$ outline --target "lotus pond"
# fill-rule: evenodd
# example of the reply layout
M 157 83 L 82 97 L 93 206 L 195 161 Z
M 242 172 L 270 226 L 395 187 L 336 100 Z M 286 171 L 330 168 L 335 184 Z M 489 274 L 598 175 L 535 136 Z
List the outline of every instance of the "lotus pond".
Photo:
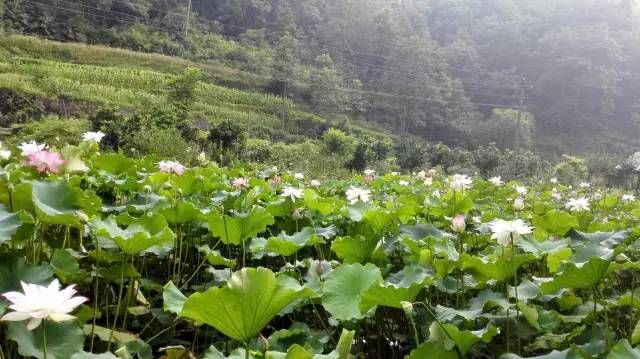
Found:
M 75 358 L 393 358 L 640 358 L 639 291 L 635 286 L 638 274 L 640 206 L 634 195 L 587 184 L 573 187 L 551 180 L 530 184 L 443 174 L 433 170 L 410 175 L 365 173 L 346 180 L 316 179 L 271 169 L 220 168 L 210 162 L 184 169 L 179 163 L 99 153 L 99 137 L 88 136 L 85 142 L 56 151 L 32 144 L 0 151 L 0 316 L 0 358 Z

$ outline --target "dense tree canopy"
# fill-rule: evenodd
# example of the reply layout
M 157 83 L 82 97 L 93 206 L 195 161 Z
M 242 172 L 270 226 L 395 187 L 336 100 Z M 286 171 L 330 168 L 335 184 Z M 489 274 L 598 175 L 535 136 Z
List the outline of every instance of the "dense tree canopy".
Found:
M 633 0 L 297 0 L 193 0 L 190 14 L 188 0 L 24 0 L 7 2 L 0 13 L 5 31 L 31 33 L 62 40 L 87 41 L 184 56 L 200 62 L 221 61 L 254 75 L 272 79 L 272 83 L 265 89 L 307 104 L 315 112 L 333 118 L 349 117 L 363 119 L 398 133 L 470 147 L 482 144 L 488 128 L 495 124 L 495 108 L 518 109 L 522 85 L 528 114 L 526 133 L 531 132 L 530 149 L 551 155 L 601 150 L 612 152 L 630 152 L 640 132 L 640 42 L 638 6 Z M 512 147 L 509 138 L 500 137 L 500 147 Z

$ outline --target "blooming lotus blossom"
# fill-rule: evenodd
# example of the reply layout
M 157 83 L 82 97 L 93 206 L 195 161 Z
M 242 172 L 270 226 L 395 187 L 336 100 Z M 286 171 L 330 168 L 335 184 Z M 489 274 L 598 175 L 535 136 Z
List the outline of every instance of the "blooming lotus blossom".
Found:
M 517 193 L 522 196 L 526 195 L 528 193 L 528 189 L 526 187 L 522 186 L 515 186 L 514 188 L 516 192 Z
M 28 142 L 21 143 L 18 147 L 21 151 L 21 155 L 27 157 L 32 154 L 42 151 L 46 148 L 46 144 L 39 144 L 34 141 L 32 141 L 27 143 Z
M 624 194 L 621 199 L 622 199 L 623 202 L 634 202 L 636 200 L 636 196 L 632 194 Z
M 199 164 L 203 166 L 205 166 L 207 165 L 209 161 L 208 160 L 205 152 L 201 152 L 196 158 Z
M 299 172 L 294 174 L 294 179 L 300 180 L 304 179 L 304 174 Z
M 359 201 L 366 203 L 369 201 L 371 192 L 368 190 L 356 187 L 352 187 L 346 191 L 346 195 L 347 199 L 350 203 L 350 204 L 354 204 Z
M 561 200 L 562 198 L 562 194 L 555 189 L 557 188 L 554 188 L 551 193 L 551 197 L 556 200 Z
M 32 284 L 21 282 L 23 293 L 19 292 L 9 292 L 2 294 L 12 304 L 8 307 L 14 311 L 4 315 L 0 320 L 7 321 L 19 321 L 30 320 L 27 324 L 27 329 L 32 330 L 38 327 L 42 321 L 46 319 L 58 322 L 71 320 L 76 318 L 69 314 L 78 306 L 88 300 L 87 298 L 78 296 L 74 297 L 76 291 L 72 285 L 60 291 L 60 284 L 56 278 L 47 286 Z
M 585 197 L 581 197 L 576 199 L 571 199 L 566 203 L 565 207 L 572 212 L 590 211 L 589 204 L 589 200 Z
M 554 184 L 558 183 L 558 179 L 556 178 L 551 178 L 549 181 Z
M 433 183 L 433 178 L 431 177 L 427 177 L 426 179 L 425 177 L 424 184 L 427 186 L 431 186 Z
M 490 225 L 492 233 L 491 238 L 496 240 L 498 244 L 505 246 L 509 246 L 513 241 L 514 245 L 521 235 L 528 234 L 532 232 L 532 227 L 529 227 L 525 222 L 520 219 L 517 219 L 513 221 L 500 220 L 493 221 Z
M 409 184 L 409 182 L 405 180 L 400 180 L 399 182 L 398 180 L 398 185 L 404 187 L 408 186 Z
M 183 165 L 176 161 L 159 161 L 158 165 L 160 172 L 166 173 L 170 174 L 173 173 L 179 176 L 183 175 L 185 170 L 185 168 Z
M 523 209 L 524 209 L 525 205 L 523 198 L 519 197 L 515 199 L 513 205 L 514 210 L 519 211 Z
M 498 187 L 503 185 L 504 183 L 501 178 L 500 176 L 496 176 L 489 179 L 488 181 L 493 184 L 493 185 Z
M 426 172 L 423 170 L 420 171 L 415 175 L 417 179 L 422 180 L 424 180 L 427 176 Z
M 364 172 L 365 176 L 374 176 L 376 172 L 375 170 L 371 169 L 365 169 Z
M 466 229 L 465 216 L 461 214 L 456 216 L 452 219 L 452 223 L 451 227 L 454 232 L 459 233 L 463 233 Z
M 271 182 L 275 185 L 280 185 L 282 182 L 282 177 L 278 176 L 279 175 L 274 175 L 271 180 Z
M 472 183 L 472 179 L 468 176 L 466 175 L 457 174 L 453 175 L 450 181 L 451 188 L 456 191 L 458 191 L 465 190 L 470 188 Z
M 394 171 L 389 174 L 392 176 L 399 176 L 400 174 L 399 172 L 395 171 Z
M 238 177 L 238 178 L 233 179 L 231 183 L 233 187 L 238 188 L 244 188 L 248 187 L 248 181 L 246 178 L 242 177 Z
M 598 192 L 592 195 L 592 199 L 597 200 L 595 201 L 600 200 L 602 199 L 602 194 Z
M 317 187 L 316 188 L 321 186 L 321 182 L 319 180 L 315 179 L 314 179 L 310 181 L 310 185 L 313 187 Z
M 437 170 L 436 168 L 432 168 L 427 171 L 428 176 L 433 177 L 435 177 L 437 174 Z
M 591 184 L 586 182 L 581 182 L 579 185 L 579 187 L 584 189 L 592 187 L 591 186 Z
M 11 151 L 7 150 L 4 150 L 0 149 L 0 160 L 6 160 L 10 159 L 11 155 Z
M 287 186 L 283 189 L 283 194 L 282 192 L 281 196 L 287 198 L 287 197 L 291 199 L 291 201 L 295 201 L 296 198 L 302 198 L 303 196 L 303 190 L 301 189 L 289 186 Z
M 100 131 L 94 132 L 88 131 L 90 132 L 86 132 L 82 135 L 83 141 L 87 142 L 91 142 L 100 143 L 102 139 L 105 135 L 104 133 Z
M 370 184 L 372 181 L 373 183 L 374 177 L 372 176 L 365 176 L 363 179 L 363 180 L 365 183 Z
M 43 173 L 58 173 L 60 167 L 64 162 L 61 157 L 60 153 L 56 152 L 42 151 L 37 151 L 39 152 L 31 153 L 28 157 L 27 164 L 30 166 L 35 168 L 38 172 Z

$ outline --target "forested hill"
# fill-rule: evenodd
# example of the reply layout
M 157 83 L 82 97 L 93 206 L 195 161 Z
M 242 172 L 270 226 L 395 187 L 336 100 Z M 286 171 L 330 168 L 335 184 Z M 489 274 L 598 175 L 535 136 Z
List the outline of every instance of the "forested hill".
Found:
M 34 34 L 54 39 L 104 44 L 137 50 L 182 56 L 198 62 L 221 62 L 267 80 L 264 90 L 292 98 L 325 117 L 366 120 L 401 134 L 409 133 L 425 139 L 468 147 L 493 142 L 502 148 L 513 147 L 518 136 L 522 146 L 547 154 L 576 153 L 588 151 L 632 152 L 640 142 L 640 27 L 638 6 L 631 0 L 191 0 L 8 0 L 0 5 L 4 31 Z M 527 112 L 522 118 L 521 135 L 514 137 L 517 112 L 521 100 Z

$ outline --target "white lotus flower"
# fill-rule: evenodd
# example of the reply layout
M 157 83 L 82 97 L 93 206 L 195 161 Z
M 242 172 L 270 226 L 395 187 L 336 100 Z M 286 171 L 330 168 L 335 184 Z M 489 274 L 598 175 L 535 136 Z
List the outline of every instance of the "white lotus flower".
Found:
M 472 179 L 468 176 L 459 174 L 454 174 L 456 175 L 453 175 L 450 181 L 451 188 L 456 191 L 464 190 L 470 188 L 472 183 Z
M 528 193 L 528 189 L 524 186 L 515 186 L 514 188 L 517 193 L 522 196 L 527 194 Z
M 319 187 L 321 186 L 321 182 L 319 180 L 315 179 L 314 179 L 310 181 L 310 185 L 313 187 Z
M 400 172 L 394 171 L 389 174 L 392 176 L 399 176 L 400 174 Z
M 427 176 L 426 172 L 423 170 L 422 170 L 416 174 L 416 178 L 420 180 L 424 180 Z
M 524 209 L 525 205 L 524 199 L 520 197 L 519 197 L 515 199 L 513 205 L 514 210 L 519 211 L 523 209 Z
M 409 182 L 405 180 L 400 180 L 399 182 L 398 180 L 398 185 L 403 186 L 401 187 L 405 187 L 409 185 Z
M 161 161 L 158 163 L 158 167 L 160 171 L 160 172 L 167 173 L 173 173 L 180 176 L 180 175 L 184 174 L 185 168 L 183 165 L 176 161 Z
M 496 240 L 498 244 L 503 246 L 507 246 L 517 241 L 521 235 L 528 234 L 532 232 L 532 227 L 529 227 L 525 222 L 520 219 L 517 219 L 513 221 L 500 220 L 493 221 L 490 226 L 492 232 L 492 236 L 491 238 Z
M 592 187 L 590 186 L 592 185 L 586 182 L 581 182 L 579 185 L 580 188 L 584 188 L 584 189 Z
M 636 200 L 636 196 L 632 194 L 624 194 L 621 199 L 622 199 L 623 202 L 634 202 Z
M 375 170 L 371 169 L 365 169 L 364 172 L 365 175 L 368 176 L 374 176 L 376 172 Z
M 287 197 L 291 199 L 291 201 L 295 201 L 296 198 L 302 198 L 303 196 L 303 190 L 301 189 L 289 186 L 287 186 L 283 189 L 283 194 L 282 192 L 281 196 L 287 198 Z
M 38 327 L 44 319 L 51 320 L 57 322 L 67 321 L 76 318 L 69 314 L 78 306 L 88 300 L 86 297 L 74 297 L 76 291 L 72 285 L 60 291 L 60 284 L 56 278 L 48 286 L 44 286 L 20 282 L 24 293 L 16 292 L 8 292 L 1 295 L 13 304 L 8 307 L 14 311 L 4 315 L 0 320 L 7 321 L 19 321 L 30 320 L 27 324 L 27 329 L 32 330 Z
M 34 141 L 30 141 L 32 142 L 25 142 L 21 143 L 18 147 L 21 151 L 21 155 L 26 157 L 39 152 L 43 151 L 47 146 L 44 144 L 39 144 Z
M 0 160 L 9 160 L 11 156 L 11 151 L 7 150 L 1 150 L 0 148 Z
M 465 231 L 466 227 L 465 216 L 461 214 L 452 218 L 452 222 L 451 227 L 454 232 L 458 233 L 462 233 Z
M 551 193 L 551 197 L 556 200 L 558 200 L 558 201 L 562 199 L 562 194 L 555 188 L 554 187 Z
M 549 181 L 554 184 L 558 183 L 558 179 L 556 178 L 551 178 Z
M 85 132 L 82 136 L 84 142 L 91 142 L 100 143 L 102 139 L 105 135 L 104 133 L 100 131 L 94 132 L 88 131 L 90 132 Z
M 294 174 L 294 179 L 300 180 L 304 179 L 304 174 L 299 172 Z
M 351 203 L 349 204 L 353 204 L 359 201 L 366 203 L 369 201 L 371 192 L 368 190 L 356 187 L 352 187 L 346 191 L 346 194 L 347 200 Z
M 431 186 L 433 183 L 433 178 L 431 177 L 427 177 L 426 179 L 425 177 L 424 184 L 427 186 Z
M 581 197 L 576 199 L 571 199 L 566 203 L 565 207 L 572 212 L 590 211 L 589 204 L 589 200 L 585 197 Z
M 493 177 L 488 180 L 490 182 L 495 186 L 501 186 L 505 183 L 503 182 L 500 176 L 495 176 L 497 177 Z
M 203 166 L 207 165 L 209 161 L 208 160 L 205 152 L 201 152 L 197 157 L 196 160 Z

